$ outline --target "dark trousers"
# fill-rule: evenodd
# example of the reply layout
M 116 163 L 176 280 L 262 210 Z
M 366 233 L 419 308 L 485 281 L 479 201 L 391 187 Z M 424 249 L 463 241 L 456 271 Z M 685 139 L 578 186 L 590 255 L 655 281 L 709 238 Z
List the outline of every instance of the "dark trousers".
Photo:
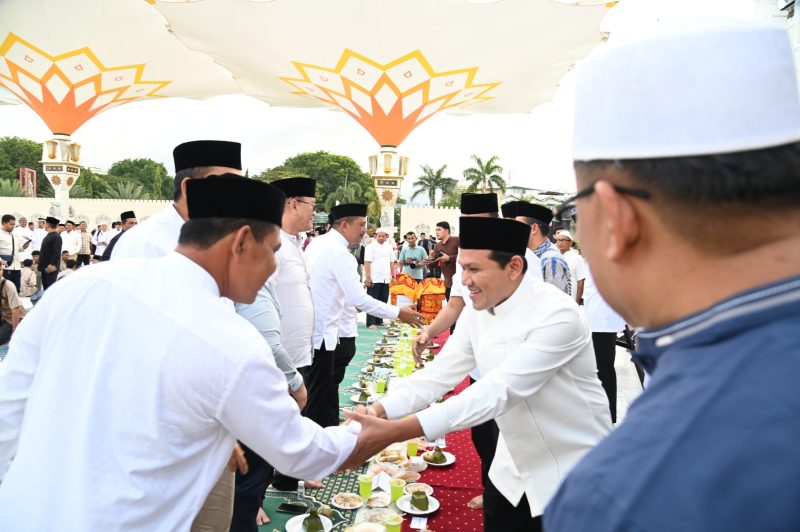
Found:
M 87 254 L 78 254 L 77 257 L 77 263 L 78 267 L 88 265 L 90 264 L 90 261 L 91 255 Z
M 481 461 L 481 470 L 482 482 L 485 487 L 489 481 L 488 475 L 496 450 L 499 433 L 499 428 L 494 420 L 490 420 L 481 424 L 471 428 L 471 434 L 472 440 Z M 470 377 L 470 385 L 476 381 Z
M 593 332 L 592 337 L 599 378 L 608 398 L 612 422 L 616 424 L 617 380 L 614 366 L 616 343 L 616 333 L 610 332 Z
M 5 345 L 10 341 L 12 334 L 12 325 L 8 322 L 4 320 L 0 320 L 0 345 Z
M 373 283 L 367 290 L 367 294 L 376 299 L 385 303 L 388 301 L 389 295 L 389 283 Z M 384 319 L 367 314 L 366 321 L 367 326 L 376 325 L 381 325 Z
M 249 467 L 248 473 L 244 476 L 238 469 L 236 474 L 232 521 L 231 520 L 230 532 L 258 532 L 256 521 L 258 509 L 262 506 L 266 490 L 272 479 L 274 471 L 273 467 L 257 454 L 246 446 L 240 443 Z
M 57 270 L 53 272 L 42 272 L 42 284 L 43 290 L 48 289 L 51 285 L 55 283 L 57 279 L 58 274 Z
M 332 403 L 338 405 L 338 388 L 334 382 L 334 371 L 335 351 L 327 351 L 324 341 L 320 348 L 315 350 L 312 365 L 297 369 L 302 374 L 308 394 L 307 402 L 302 415 L 312 420 L 322 427 L 338 425 L 338 406 L 333 414 Z M 296 490 L 298 479 L 277 472 L 272 484 L 275 489 L 286 491 Z
M 20 292 L 21 286 L 21 270 L 12 270 L 3 270 L 3 277 L 15 285 L 18 293 Z
M 523 496 L 518 505 L 514 506 L 496 489 L 489 479 L 484 487 L 484 532 L 505 532 L 514 531 L 539 532 L 543 531 L 541 516 L 532 517 L 526 495 Z
M 451 287 L 446 287 L 445 292 L 445 297 L 448 302 L 450 301 Z M 451 325 L 450 330 L 450 334 L 453 334 L 456 326 L 455 322 Z

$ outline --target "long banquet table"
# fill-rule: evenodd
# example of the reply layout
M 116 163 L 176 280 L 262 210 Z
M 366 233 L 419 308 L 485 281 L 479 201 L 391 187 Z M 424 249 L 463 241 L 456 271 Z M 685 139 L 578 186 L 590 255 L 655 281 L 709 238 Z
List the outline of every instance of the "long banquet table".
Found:
M 428 516 L 427 527 L 435 532 L 450 531 L 477 532 L 483 530 L 482 510 L 472 510 L 466 506 L 468 501 L 482 492 L 480 473 L 480 462 L 472 443 L 469 430 L 447 434 L 445 450 L 456 455 L 456 463 L 445 467 L 429 467 L 421 473 L 420 482 L 427 483 L 435 489 L 434 496 L 441 504 L 441 509 Z M 353 394 L 351 386 L 362 376 L 360 370 L 373 355 L 376 342 L 385 333 L 386 329 L 370 330 L 359 324 L 356 355 L 348 368 L 340 390 L 340 407 L 345 408 L 353 407 L 349 397 Z M 308 490 L 305 502 L 313 506 L 330 503 L 332 496 L 343 491 L 358 493 L 358 475 L 368 470 L 366 465 L 357 470 L 333 475 L 325 479 L 325 488 L 318 490 Z M 297 499 L 296 493 L 269 490 L 263 506 L 271 519 L 270 523 L 259 528 L 260 532 L 285 531 L 285 523 L 293 516 L 275 511 L 282 501 Z M 356 511 L 334 510 L 334 530 L 340 532 L 356 521 Z M 402 527 L 403 532 L 410 532 L 411 516 L 405 516 Z M 449 334 L 445 332 L 434 341 L 443 345 Z M 458 393 L 468 385 L 466 378 L 452 393 Z

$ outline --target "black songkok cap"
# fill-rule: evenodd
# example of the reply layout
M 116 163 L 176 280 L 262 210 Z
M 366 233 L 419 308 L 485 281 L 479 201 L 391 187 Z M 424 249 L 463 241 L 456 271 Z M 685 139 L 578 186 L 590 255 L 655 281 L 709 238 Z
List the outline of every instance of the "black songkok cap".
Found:
M 480 249 L 510 253 L 524 257 L 530 234 L 530 226 L 512 219 L 494 218 L 460 217 L 459 222 L 460 226 L 459 239 L 459 248 L 464 249 Z
M 132 218 L 136 218 L 135 212 L 131 211 L 126 211 L 120 214 L 120 219 L 123 223 L 124 222 L 128 219 Z
M 462 193 L 460 208 L 462 214 L 469 215 L 489 213 L 498 213 L 498 198 L 496 193 Z
M 264 221 L 281 226 L 282 218 L 286 196 L 280 189 L 260 181 L 233 174 L 212 175 L 204 179 L 188 179 L 186 190 L 189 219 L 208 218 L 244 218 Z
M 305 177 L 294 177 L 277 180 L 271 183 L 274 186 L 282 190 L 285 194 L 287 198 L 296 197 L 315 197 L 316 191 L 316 180 Z
M 232 168 L 241 170 L 241 144 L 237 142 L 210 140 L 200 140 L 183 143 L 177 146 L 173 151 L 173 155 L 176 172 L 190 168 L 219 166 Z
M 44 219 L 46 222 L 47 223 L 51 225 L 59 225 L 59 219 L 49 216 Z
M 534 204 L 524 201 L 513 201 L 503 205 L 502 210 L 503 216 L 508 218 L 520 216 L 531 218 L 542 222 L 549 225 L 553 219 L 554 215 L 551 209 L 545 206 Z
M 69 220 L 68 220 L 64 223 L 69 224 L 75 225 L 75 223 L 73 221 Z
M 367 217 L 367 205 L 359 203 L 347 203 L 334 206 L 331 210 L 331 215 L 335 221 L 336 220 L 347 217 Z
M 38 221 L 46 221 L 46 218 L 42 217 L 40 217 L 39 216 Z

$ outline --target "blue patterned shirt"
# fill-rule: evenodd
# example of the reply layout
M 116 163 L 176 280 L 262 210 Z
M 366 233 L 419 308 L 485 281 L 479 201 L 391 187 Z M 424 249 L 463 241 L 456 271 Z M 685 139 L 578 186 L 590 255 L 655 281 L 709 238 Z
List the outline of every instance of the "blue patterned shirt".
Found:
M 568 264 L 560 252 L 549 240 L 545 240 L 539 247 L 534 250 L 534 254 L 541 260 L 542 272 L 544 281 L 552 284 L 567 294 L 572 296 L 571 276 Z

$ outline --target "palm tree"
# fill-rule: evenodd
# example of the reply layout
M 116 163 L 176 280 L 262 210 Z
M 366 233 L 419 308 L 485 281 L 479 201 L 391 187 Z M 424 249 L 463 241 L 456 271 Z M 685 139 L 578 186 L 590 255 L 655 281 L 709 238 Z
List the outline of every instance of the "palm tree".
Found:
M 129 182 L 122 183 L 118 183 L 108 189 L 109 190 L 101 196 L 106 199 L 150 199 L 149 194 L 144 189 L 142 185 Z
M 19 185 L 10 179 L 0 179 L 0 197 L 23 197 L 24 195 Z
M 503 193 L 505 192 L 506 184 L 502 176 L 503 169 L 499 164 L 499 157 L 494 155 L 484 163 L 479 157 L 473 154 L 471 158 L 476 165 L 463 171 L 463 176 L 470 184 L 467 191 L 472 192 L 479 190 L 482 192 L 494 192 L 496 189 Z
M 325 201 L 324 206 L 326 211 L 330 212 L 331 208 L 335 205 L 337 201 L 340 203 L 350 203 L 358 201 L 363 198 L 363 191 L 361 187 L 358 183 L 351 182 L 346 185 L 341 185 L 328 195 Z
M 436 191 L 441 189 L 443 197 L 451 193 L 457 184 L 457 180 L 443 176 L 448 165 L 444 165 L 437 170 L 433 170 L 429 165 L 421 165 L 423 175 L 417 178 L 417 180 L 414 184 L 415 190 L 411 198 L 413 201 L 419 194 L 427 194 L 432 207 L 436 207 Z

